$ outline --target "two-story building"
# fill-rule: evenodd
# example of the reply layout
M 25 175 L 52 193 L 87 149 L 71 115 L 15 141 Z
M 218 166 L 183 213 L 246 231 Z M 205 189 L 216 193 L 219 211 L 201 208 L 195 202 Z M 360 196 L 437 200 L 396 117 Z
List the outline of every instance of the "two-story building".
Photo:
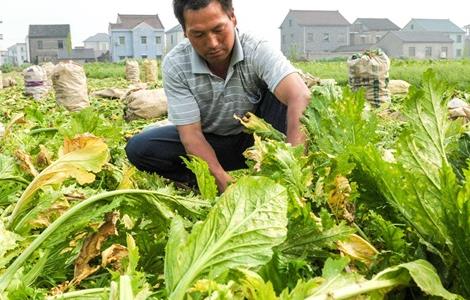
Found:
M 8 48 L 7 51 L 8 51 L 9 61 L 13 64 L 17 66 L 19 66 L 27 62 L 28 56 L 27 52 L 26 43 L 16 43 Z
M 449 57 L 457 58 L 461 58 L 464 52 L 465 38 L 465 31 L 448 19 L 411 19 L 404 27 L 401 31 L 430 32 L 438 32 L 443 34 L 447 36 L 453 40 L 453 52 Z
M 420 59 L 430 59 L 453 58 L 455 53 L 453 48 L 454 42 L 449 36 L 441 32 L 415 31 L 391 31 L 384 36 L 374 47 L 380 48 L 390 57 Z
M 6 50 L 0 50 L 0 66 L 4 65 L 5 64 L 10 63 L 10 60 L 8 55 L 8 51 Z
M 281 35 L 281 50 L 283 54 L 290 58 L 300 58 L 309 59 L 319 53 L 330 52 L 341 46 L 349 45 L 349 31 L 350 23 L 337 11 L 301 10 L 289 10 L 289 11 L 280 27 Z
M 128 58 L 139 58 L 143 59 L 148 58 L 159 59 L 163 57 L 165 48 L 165 32 L 164 27 L 158 15 L 130 15 L 118 14 L 116 23 L 109 23 L 110 46 L 111 58 L 113 62 L 119 61 Z
M 376 43 L 386 34 L 391 31 L 397 31 L 401 28 L 395 24 L 387 18 L 358 18 L 352 23 L 350 30 L 350 45 L 371 45 Z
M 178 24 L 166 32 L 166 51 L 167 53 L 174 47 L 183 40 L 185 39 L 184 33 L 181 25 L 179 24 Z
M 59 50 L 64 49 L 71 49 L 71 36 L 70 25 L 66 24 L 52 24 L 50 25 L 29 25 L 29 29 L 27 38 L 27 42 L 29 49 L 29 62 L 36 64 L 47 62 L 57 62 L 58 54 Z
M 109 35 L 106 33 L 98 33 L 94 35 L 89 37 L 83 42 L 84 44 L 84 48 L 87 49 L 93 49 L 95 53 L 95 57 L 97 58 L 103 55 L 107 52 L 109 51 L 110 39 Z

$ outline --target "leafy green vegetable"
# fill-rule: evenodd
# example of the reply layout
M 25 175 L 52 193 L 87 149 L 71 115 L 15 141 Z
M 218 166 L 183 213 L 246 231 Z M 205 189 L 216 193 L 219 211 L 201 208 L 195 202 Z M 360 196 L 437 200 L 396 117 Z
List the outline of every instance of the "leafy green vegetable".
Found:
M 81 184 L 90 183 L 96 178 L 92 172 L 96 173 L 100 171 L 103 166 L 109 159 L 109 151 L 107 145 L 98 138 L 91 136 L 82 136 L 71 141 L 78 143 L 78 146 L 70 146 L 72 151 L 65 154 L 35 177 L 33 181 L 28 186 L 16 204 L 10 218 L 10 227 L 16 225 L 17 218 L 26 208 L 35 192 L 46 186 L 61 183 L 69 177 L 73 177 Z
M 217 193 L 217 186 L 215 182 L 215 179 L 210 172 L 207 162 L 198 157 L 192 156 L 190 161 L 183 157 L 182 158 L 187 167 L 196 175 L 196 177 L 200 193 L 204 199 L 211 201 L 215 200 Z
M 216 277 L 229 268 L 246 267 L 255 267 L 266 263 L 271 259 L 273 247 L 281 243 L 286 235 L 287 215 L 287 197 L 285 188 L 264 177 L 247 177 L 239 180 L 236 185 L 230 186 L 212 209 L 203 223 L 196 223 L 190 235 L 185 230 L 181 218 L 175 218 L 172 223 L 168 243 L 166 248 L 165 267 L 165 280 L 170 299 L 183 299 L 185 293 L 195 280 L 206 274 L 212 277 Z
M 355 273 L 342 273 L 346 261 L 344 259 L 339 261 L 327 260 L 323 272 L 323 276 L 325 280 L 321 285 L 312 290 L 308 300 L 332 299 L 348 299 L 352 297 L 367 294 L 382 294 L 396 287 L 410 284 L 412 280 L 428 295 L 441 297 L 445 299 L 459 299 L 458 295 L 449 292 L 443 288 L 440 279 L 432 265 L 426 261 L 420 260 L 403 264 L 384 270 L 376 275 L 370 280 L 366 280 L 360 279 Z

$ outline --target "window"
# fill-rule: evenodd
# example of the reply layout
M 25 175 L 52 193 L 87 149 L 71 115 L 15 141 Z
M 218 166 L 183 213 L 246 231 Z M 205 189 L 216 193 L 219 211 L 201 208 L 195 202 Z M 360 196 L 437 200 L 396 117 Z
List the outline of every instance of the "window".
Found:
M 120 36 L 119 39 L 119 44 L 121 45 L 125 45 L 125 37 L 124 36 Z
M 141 55 L 142 60 L 143 59 L 145 59 L 149 56 L 145 55 Z
M 141 36 L 141 44 L 147 44 L 147 37 L 145 36 Z
M 292 40 L 294 40 L 294 34 L 290 34 L 291 41 Z
M 416 48 L 414 47 L 409 47 L 408 50 L 408 56 L 411 57 L 415 57 L 416 55 Z
M 462 55 L 462 50 L 461 49 L 457 49 L 456 52 L 456 57 L 461 57 Z
M 284 35 L 282 35 L 282 43 L 285 44 L 286 42 L 286 36 Z
M 309 42 L 313 42 L 314 40 L 314 34 L 312 33 L 308 33 L 308 36 L 307 41 Z
M 292 27 L 292 20 L 289 20 L 289 27 Z
M 156 36 L 155 40 L 156 42 L 156 44 L 161 44 L 161 37 L 160 36 Z
M 329 33 L 323 33 L 323 42 L 328 42 L 330 41 L 330 37 Z
M 58 49 L 63 49 L 64 48 L 64 44 L 62 40 L 58 40 L 57 43 L 58 41 Z
M 174 36 L 172 35 L 170 36 L 171 44 L 174 44 Z
M 379 42 L 381 38 L 381 35 L 377 35 L 375 36 L 376 42 Z
M 425 57 L 432 57 L 432 47 L 425 47 Z
M 123 60 L 127 57 L 124 56 L 119 56 L 119 60 Z
M 37 48 L 39 49 L 43 49 L 43 42 L 44 41 L 40 40 L 38 41 L 37 42 Z
M 448 54 L 448 48 L 446 47 L 441 47 L 441 51 L 440 58 L 447 58 Z
M 413 23 L 410 27 L 411 30 L 414 30 L 414 26 Z
M 457 35 L 456 43 L 457 41 L 457 43 L 461 43 L 462 41 L 462 35 Z

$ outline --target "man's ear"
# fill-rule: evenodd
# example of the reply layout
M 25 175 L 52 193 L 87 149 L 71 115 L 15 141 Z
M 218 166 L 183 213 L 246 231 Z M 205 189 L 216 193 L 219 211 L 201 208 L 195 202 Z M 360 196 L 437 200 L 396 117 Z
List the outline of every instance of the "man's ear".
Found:
M 230 18 L 236 28 L 237 23 L 237 19 L 234 12 L 234 9 L 232 8 L 231 12 L 228 13 L 229 18 Z

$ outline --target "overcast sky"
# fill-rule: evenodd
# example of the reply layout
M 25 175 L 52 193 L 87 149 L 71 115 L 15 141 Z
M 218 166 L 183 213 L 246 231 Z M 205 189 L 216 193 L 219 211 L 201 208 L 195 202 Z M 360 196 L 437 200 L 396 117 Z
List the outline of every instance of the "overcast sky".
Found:
M 351 24 L 357 17 L 368 18 L 388 18 L 402 28 L 412 18 L 431 18 L 450 19 L 457 25 L 461 27 L 470 23 L 470 0 L 436 0 L 418 1 L 408 0 L 378 1 L 368 0 L 364 1 L 316 0 L 233 0 L 235 11 L 240 29 L 254 32 L 264 37 L 276 45 L 279 45 L 280 33 L 278 29 L 289 9 L 314 10 L 338 10 Z M 107 32 L 109 22 L 114 23 L 118 13 L 125 14 L 158 14 L 166 30 L 177 24 L 172 9 L 171 0 L 79 0 L 75 1 L 59 0 L 22 1 L 18 0 L 1 0 L 0 9 L 0 20 L 4 22 L 0 26 L 0 31 L 4 36 L 4 41 L 0 40 L 0 49 L 5 49 L 15 43 L 24 41 L 27 34 L 29 24 L 71 24 L 73 46 L 81 46 L 86 38 L 99 32 Z

